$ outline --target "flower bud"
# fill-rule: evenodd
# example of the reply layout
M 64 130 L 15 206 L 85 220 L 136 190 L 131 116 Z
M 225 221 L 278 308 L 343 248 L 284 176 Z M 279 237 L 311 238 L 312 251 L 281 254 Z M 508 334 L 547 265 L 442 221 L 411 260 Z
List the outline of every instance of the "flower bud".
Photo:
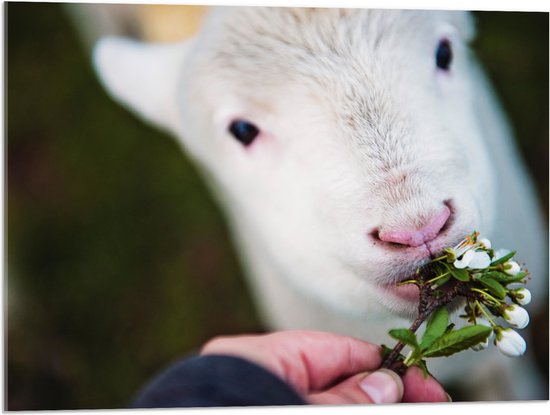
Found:
M 526 349 L 526 343 L 522 336 L 515 331 L 511 329 L 503 329 L 498 332 L 495 340 L 495 344 L 501 353 L 507 356 L 512 357 L 516 357 L 524 354 Z
M 486 349 L 489 345 L 489 338 L 486 339 L 486 340 L 475 345 L 471 347 L 472 350 L 477 351 L 481 351 Z
M 478 244 L 482 247 L 488 250 L 490 250 L 492 245 L 491 244 L 490 240 L 486 238 L 482 238 L 478 240 Z
M 518 263 L 514 261 L 509 261 L 504 264 L 504 272 L 509 275 L 513 276 L 517 274 L 521 271 L 521 269 Z
M 457 259 L 457 255 L 455 249 L 450 247 L 449 247 L 445 249 L 445 250 L 447 257 L 447 262 L 453 262 Z
M 504 309 L 503 314 L 504 319 L 512 326 L 519 329 L 523 329 L 528 325 L 530 320 L 528 312 L 523 308 L 519 306 L 513 305 L 509 305 Z
M 520 288 L 514 291 L 513 290 L 513 295 L 514 299 L 518 304 L 522 305 L 526 305 L 530 303 L 531 301 L 531 292 L 526 288 Z

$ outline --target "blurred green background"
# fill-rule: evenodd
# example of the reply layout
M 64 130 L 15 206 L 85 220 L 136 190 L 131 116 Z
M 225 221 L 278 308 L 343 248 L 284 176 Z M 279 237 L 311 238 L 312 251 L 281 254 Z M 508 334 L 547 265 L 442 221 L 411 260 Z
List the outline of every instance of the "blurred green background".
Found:
M 7 45 L 6 92 L 7 217 L 6 317 L 6 409 L 13 410 L 103 408 L 124 407 L 148 378 L 175 359 L 198 349 L 204 341 L 217 334 L 263 331 L 248 293 L 223 217 L 194 169 L 173 139 L 145 125 L 110 100 L 99 85 L 90 66 L 89 52 L 81 43 L 63 7 L 58 4 L 6 3 Z M 477 13 L 479 39 L 473 45 L 492 78 L 516 129 L 520 146 L 535 179 L 543 207 L 548 213 L 548 13 Z M 535 346 L 543 372 L 548 369 L 548 324 L 546 315 L 535 317 L 539 341 Z

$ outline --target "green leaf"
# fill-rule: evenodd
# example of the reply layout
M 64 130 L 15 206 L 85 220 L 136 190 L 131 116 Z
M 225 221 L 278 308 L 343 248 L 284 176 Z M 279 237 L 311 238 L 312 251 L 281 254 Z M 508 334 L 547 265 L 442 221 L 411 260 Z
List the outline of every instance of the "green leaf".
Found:
M 469 272 L 465 269 L 461 269 L 453 268 L 450 270 L 452 276 L 459 281 L 464 282 L 468 282 L 470 279 Z
M 492 266 L 500 264 L 505 262 L 511 259 L 516 253 L 516 251 L 512 251 L 506 255 L 492 262 L 491 263 L 490 265 Z
M 448 270 L 447 265 L 446 263 L 436 262 L 431 265 L 430 269 L 433 274 L 433 277 L 436 277 L 444 273 Z
M 446 283 L 447 282 L 448 282 L 451 277 L 451 275 L 449 274 L 433 282 L 433 287 L 435 288 L 440 287 Z
M 423 356 L 426 357 L 436 357 L 449 356 L 453 354 L 467 349 L 487 339 L 493 328 L 482 325 L 471 325 L 451 332 L 442 336 L 433 343 L 429 348 L 424 351 Z
M 444 334 L 447 327 L 448 321 L 448 311 L 446 307 L 441 307 L 434 312 L 431 317 L 428 323 L 420 343 L 420 349 L 424 350 L 430 346 L 436 339 L 440 337 Z
M 429 372 L 427 366 L 426 361 L 421 359 L 415 364 L 418 366 L 422 369 L 424 379 L 427 379 L 430 373 Z
M 491 293 L 492 294 L 496 297 L 500 299 L 504 299 L 507 293 L 507 290 L 498 282 L 491 278 L 487 277 L 480 277 L 482 278 L 478 278 L 478 281 L 487 288 L 488 288 Z
M 395 339 L 403 343 L 412 347 L 416 350 L 420 348 L 419 347 L 415 334 L 409 329 L 401 328 L 403 329 L 393 329 L 389 331 L 389 335 Z
M 489 271 L 491 272 L 486 272 L 478 275 L 481 275 L 476 279 L 485 278 L 490 278 L 498 282 L 505 283 L 507 283 L 510 276 L 507 274 L 503 272 L 497 271 Z
M 513 276 L 500 271 L 493 271 L 484 273 L 477 279 L 484 278 L 490 278 L 505 285 L 512 283 L 518 282 L 524 279 L 528 274 L 527 272 L 520 272 Z
M 518 282 L 522 281 L 528 274 L 527 272 L 519 272 L 519 273 L 513 276 L 508 276 L 507 284 Z

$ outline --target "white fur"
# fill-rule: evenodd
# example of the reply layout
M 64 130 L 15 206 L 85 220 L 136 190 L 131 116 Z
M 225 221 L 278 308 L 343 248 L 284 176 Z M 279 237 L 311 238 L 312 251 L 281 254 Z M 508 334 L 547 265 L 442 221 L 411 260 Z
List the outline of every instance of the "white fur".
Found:
M 476 228 L 492 240 L 494 246 L 518 249 L 518 257 L 529 264 L 536 292 L 546 284 L 544 267 L 545 237 L 534 195 L 497 104 L 467 45 L 474 32 L 469 14 L 454 12 L 257 8 L 221 8 L 214 11 L 195 38 L 176 45 L 143 45 L 111 37 L 100 42 L 95 51 L 95 64 L 103 82 L 115 97 L 148 119 L 173 132 L 192 157 L 200 164 L 226 209 L 261 311 L 271 328 L 315 328 L 350 334 L 376 342 L 390 342 L 385 333 L 391 327 L 409 325 L 403 318 L 414 315 L 416 306 L 387 293 L 380 284 L 396 283 L 426 260 L 424 251 L 389 250 L 368 236 L 373 229 L 417 228 L 442 209 L 443 201 L 452 200 L 453 222 L 432 247 L 433 251 L 455 243 Z M 443 379 L 462 375 L 483 360 L 502 361 L 495 354 L 464 354 L 462 358 L 442 359 L 431 367 Z M 245 118 L 259 126 L 263 134 L 246 150 L 226 130 L 233 118 Z M 452 40 L 454 58 L 450 74 L 435 70 L 434 51 L 442 37 Z

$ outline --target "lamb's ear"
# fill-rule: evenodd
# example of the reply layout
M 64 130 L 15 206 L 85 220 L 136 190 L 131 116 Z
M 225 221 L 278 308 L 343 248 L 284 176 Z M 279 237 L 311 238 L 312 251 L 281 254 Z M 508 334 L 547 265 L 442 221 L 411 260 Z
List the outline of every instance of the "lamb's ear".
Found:
M 471 12 L 453 12 L 454 22 L 457 28 L 466 42 L 471 42 L 475 37 L 476 33 L 476 29 L 475 18 Z
M 191 45 L 192 39 L 181 43 L 169 44 L 149 44 L 118 37 L 107 37 L 100 40 L 94 48 L 93 59 L 94 65 L 101 81 L 112 96 L 117 100 L 150 121 L 171 131 L 175 131 L 177 127 L 177 119 L 176 96 L 179 77 L 186 54 Z

